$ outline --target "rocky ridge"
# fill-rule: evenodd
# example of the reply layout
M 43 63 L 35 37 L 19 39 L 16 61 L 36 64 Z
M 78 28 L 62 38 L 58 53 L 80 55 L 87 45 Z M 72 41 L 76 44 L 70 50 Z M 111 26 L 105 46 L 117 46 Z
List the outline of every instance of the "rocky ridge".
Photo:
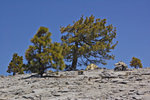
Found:
M 145 68 L 141 69 L 135 69 L 128 71 L 116 71 L 105 69 L 97 69 L 93 70 L 83 71 L 83 73 L 79 74 L 79 71 L 71 71 L 61 72 L 57 75 L 54 74 L 52 75 L 48 73 L 47 77 L 41 78 L 39 77 L 35 74 L 30 74 L 18 75 L 14 76 L 0 77 L 0 100 L 150 100 L 150 68 Z

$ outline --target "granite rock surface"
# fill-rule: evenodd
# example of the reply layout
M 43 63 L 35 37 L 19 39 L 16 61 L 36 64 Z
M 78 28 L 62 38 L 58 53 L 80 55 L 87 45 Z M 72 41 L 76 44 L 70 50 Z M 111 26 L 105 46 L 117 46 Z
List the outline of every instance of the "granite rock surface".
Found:
M 144 68 L 142 69 L 135 69 L 128 71 L 116 71 L 105 69 L 98 69 L 85 71 L 84 70 L 82 75 L 78 75 L 78 71 L 71 71 L 61 72 L 60 71 L 58 75 L 52 74 L 54 75 L 48 74 L 47 75 L 47 76 L 42 78 L 35 74 L 30 74 L 18 75 L 14 76 L 0 77 L 0 100 L 150 100 L 150 68 Z

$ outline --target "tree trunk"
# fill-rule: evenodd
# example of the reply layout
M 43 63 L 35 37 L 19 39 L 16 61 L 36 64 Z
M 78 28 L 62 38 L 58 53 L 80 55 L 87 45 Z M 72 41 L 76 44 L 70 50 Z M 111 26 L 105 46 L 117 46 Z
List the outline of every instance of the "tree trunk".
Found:
M 44 71 L 42 70 L 40 70 L 40 76 L 43 77 L 43 75 Z
M 16 72 L 13 72 L 13 76 L 16 75 Z
M 138 66 L 136 64 L 135 68 L 138 69 Z
M 40 58 L 38 59 L 39 63 L 39 73 L 42 78 L 44 71 L 44 67 L 42 63 L 41 64 L 41 59 Z M 42 51 L 41 50 L 42 48 L 40 44 L 38 53 L 41 54 Z
M 74 55 L 73 58 L 73 60 L 71 68 L 72 70 L 76 70 L 77 60 L 77 55 Z
M 77 55 L 78 51 L 78 43 L 76 41 L 75 44 L 76 48 L 74 49 L 73 56 L 73 60 L 71 68 L 72 70 L 76 70 L 77 63 L 78 57 L 78 53 Z

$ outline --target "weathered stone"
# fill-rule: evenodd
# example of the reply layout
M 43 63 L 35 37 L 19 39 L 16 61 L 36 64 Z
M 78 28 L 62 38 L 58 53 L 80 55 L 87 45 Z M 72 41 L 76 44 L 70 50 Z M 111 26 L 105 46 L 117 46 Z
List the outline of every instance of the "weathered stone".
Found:
M 28 96 L 21 96 L 26 99 L 35 100 L 34 97 Z
M 50 77 L 42 78 L 38 77 L 34 74 L 28 74 L 12 76 L 8 76 L 0 79 L 0 99 L 3 98 L 7 100 L 76 100 L 74 99 L 81 100 L 150 100 L 144 98 L 149 98 L 150 92 L 150 75 L 146 74 L 148 73 L 150 69 L 134 69 L 131 71 L 115 71 L 106 69 L 102 69 L 100 70 L 96 70 L 86 71 L 85 70 L 83 75 L 79 75 L 78 71 L 69 71 L 59 72 L 59 76 L 58 74 L 57 77 Z
M 85 73 L 83 72 L 85 71 L 81 70 L 79 72 L 78 70 L 78 75 L 83 75 Z
M 138 90 L 137 95 L 144 95 L 145 93 L 145 91 L 139 91 Z
M 121 81 L 117 83 L 121 84 L 127 84 L 129 82 L 127 81 Z
M 137 100 L 142 100 L 142 97 L 136 95 L 132 97 L 132 99 Z
M 121 62 L 115 63 L 116 68 L 115 66 L 114 70 L 117 71 L 127 71 L 127 67 L 128 68 L 126 64 L 124 62 L 120 61 Z
M 150 98 L 150 94 L 147 94 L 143 96 L 143 100 L 149 100 Z
M 99 67 L 94 64 L 91 64 L 87 66 L 86 69 L 87 70 L 93 70 L 98 68 Z

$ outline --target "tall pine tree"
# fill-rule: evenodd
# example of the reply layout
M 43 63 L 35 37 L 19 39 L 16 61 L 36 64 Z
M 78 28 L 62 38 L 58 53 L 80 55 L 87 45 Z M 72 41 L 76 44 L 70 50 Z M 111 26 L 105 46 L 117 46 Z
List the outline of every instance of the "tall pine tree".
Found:
M 40 27 L 36 34 L 34 36 L 31 40 L 31 41 L 33 44 L 34 45 L 30 45 L 28 49 L 26 51 L 25 56 L 28 62 L 27 67 L 26 65 L 26 70 L 28 70 L 28 71 L 40 74 L 42 76 L 46 69 L 50 68 L 59 69 L 61 70 L 65 68 L 65 65 L 63 60 L 62 51 L 63 49 L 60 44 L 55 42 L 56 43 L 51 43 L 51 38 L 50 40 L 51 33 L 50 33 L 48 28 L 44 27 Z
M 64 54 L 66 61 L 71 62 L 70 66 L 70 70 L 75 70 L 77 65 L 77 64 L 82 65 L 82 64 L 87 65 L 91 63 L 98 64 L 96 63 L 106 64 L 106 61 L 104 60 L 114 59 L 114 55 L 111 55 L 110 52 L 114 49 L 118 42 L 117 40 L 117 42 L 113 44 L 113 39 L 116 38 L 116 28 L 113 27 L 113 25 L 106 25 L 106 19 L 95 19 L 95 18 L 92 14 L 90 17 L 86 17 L 85 20 L 83 16 L 77 21 L 72 25 L 69 24 L 69 25 L 65 27 L 61 27 L 61 29 L 60 30 L 63 35 L 62 38 L 61 38 L 64 45 Z

